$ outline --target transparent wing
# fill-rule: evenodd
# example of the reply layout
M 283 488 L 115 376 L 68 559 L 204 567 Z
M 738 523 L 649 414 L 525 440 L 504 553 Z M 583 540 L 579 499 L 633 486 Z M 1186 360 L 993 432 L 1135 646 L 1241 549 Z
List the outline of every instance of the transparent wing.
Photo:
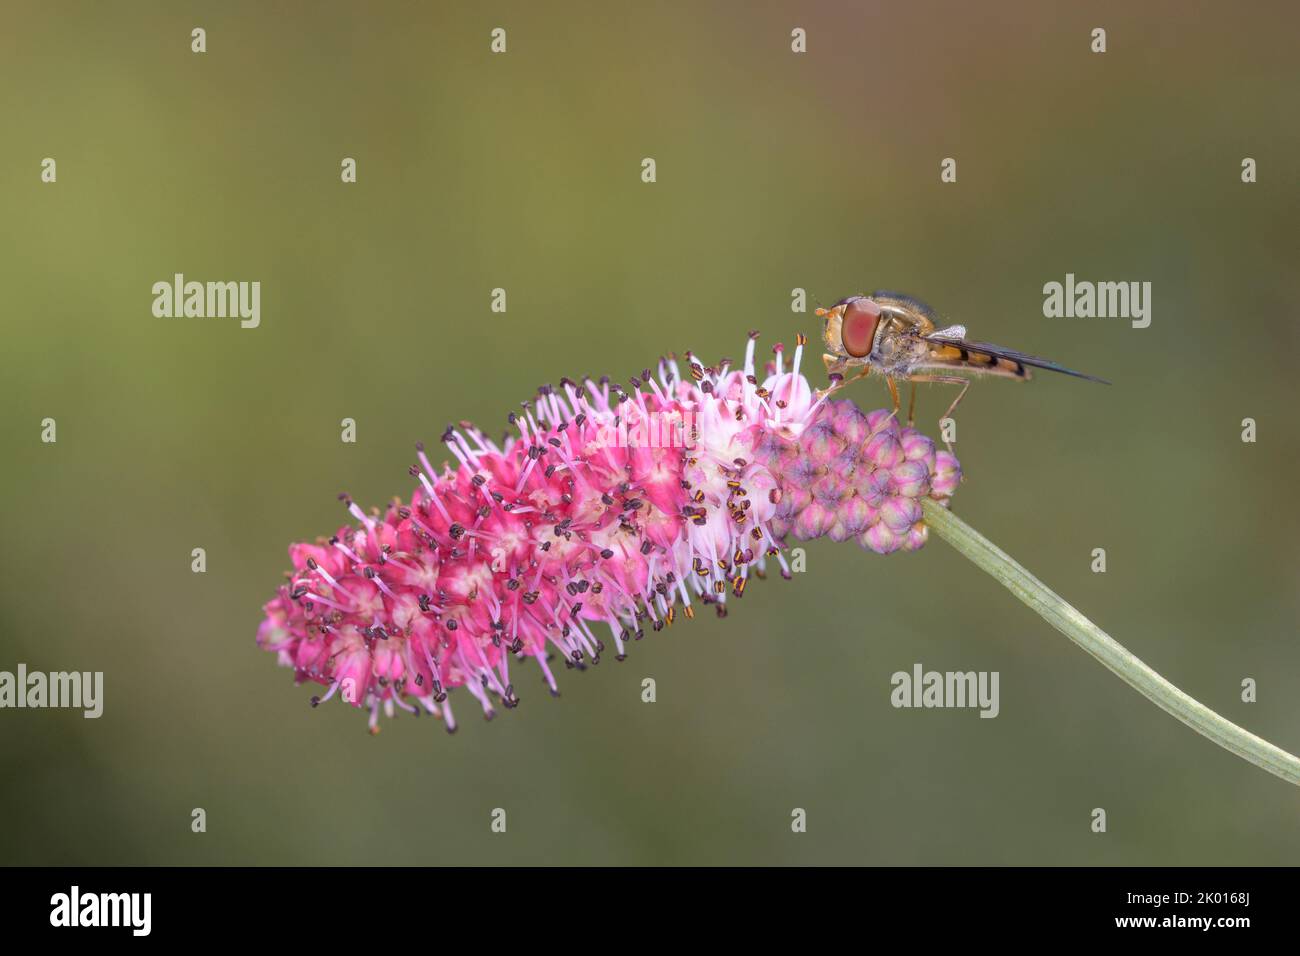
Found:
M 1053 361 L 994 344 L 950 338 L 944 335 L 934 334 L 925 339 L 932 344 L 929 360 L 923 364 L 928 367 L 945 368 L 961 368 L 973 371 L 1020 377 L 1026 377 L 1025 366 L 1046 370 L 1104 384 L 1112 384 L 1107 380 L 1065 367 Z

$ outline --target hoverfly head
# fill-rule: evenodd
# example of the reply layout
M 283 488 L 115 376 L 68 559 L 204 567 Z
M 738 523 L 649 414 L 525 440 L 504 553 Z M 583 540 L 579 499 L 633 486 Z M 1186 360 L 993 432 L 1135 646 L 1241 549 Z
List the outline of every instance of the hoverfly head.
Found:
M 858 295 L 843 299 L 830 309 L 818 309 L 816 314 L 824 319 L 824 339 L 828 348 L 837 355 L 860 359 L 869 355 L 873 348 L 882 311 L 879 305 L 869 297 Z

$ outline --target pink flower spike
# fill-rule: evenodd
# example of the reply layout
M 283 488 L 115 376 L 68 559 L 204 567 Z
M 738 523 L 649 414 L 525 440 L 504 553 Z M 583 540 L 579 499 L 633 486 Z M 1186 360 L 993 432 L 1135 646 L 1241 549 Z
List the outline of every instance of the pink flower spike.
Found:
M 763 375 L 754 365 L 754 334 L 742 369 L 706 367 L 688 353 L 687 378 L 674 360 L 629 379 L 630 388 L 588 380 L 544 387 L 521 415 L 510 415 L 512 433 L 498 446 L 465 422 L 441 436 L 456 464 L 437 470 L 418 444 L 412 497 L 371 513 L 340 495 L 354 523 L 317 542 L 290 546 L 292 570 L 265 609 L 256 640 L 297 678 L 326 688 L 312 706 L 336 696 L 366 712 L 372 733 L 399 710 L 433 715 L 454 731 L 449 691 L 463 687 L 488 717 L 517 706 L 518 665 L 532 659 L 552 694 L 557 687 L 550 661 L 578 671 L 599 663 L 607 649 L 600 633 L 613 640 L 615 660 L 625 659 L 629 644 L 709 605 L 724 617 L 729 600 L 742 596 L 750 577 L 763 577 L 771 559 L 787 578 L 786 537 L 852 539 L 879 553 L 919 549 L 926 541 L 921 500 L 947 501 L 962 477 L 956 459 L 886 411 L 861 412 L 851 401 L 818 399 L 800 371 L 802 344 L 788 363 L 782 349 Z

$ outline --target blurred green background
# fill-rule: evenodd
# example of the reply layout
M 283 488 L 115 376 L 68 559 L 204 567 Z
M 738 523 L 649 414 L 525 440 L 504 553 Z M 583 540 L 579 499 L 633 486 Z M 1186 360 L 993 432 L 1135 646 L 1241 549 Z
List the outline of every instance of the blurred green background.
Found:
M 640 642 L 626 663 L 561 674 L 563 699 L 550 700 L 531 664 L 517 679 L 523 706 L 484 726 L 461 697 L 461 733 L 401 718 L 370 739 L 363 714 L 335 703 L 317 710 L 252 637 L 294 541 L 331 533 L 344 519 L 339 490 L 371 505 L 411 491 L 412 444 L 463 418 L 498 431 L 516 402 L 564 374 L 630 375 L 667 350 L 738 356 L 750 327 L 769 345 L 817 325 L 789 308 L 795 286 L 825 302 L 880 286 L 912 291 L 973 332 L 1114 380 L 1112 388 L 1044 374 L 1030 384 L 978 382 L 961 409 L 958 450 L 967 476 L 954 509 L 1185 690 L 1286 749 L 1300 749 L 1296 393 L 1298 12 L 1289 4 L 789 3 L 6 3 L 0 14 L 0 270 L 2 326 L 0 668 L 104 670 L 105 716 L 93 722 L 72 711 L 0 711 L 0 862 L 78 864 L 819 864 L 1289 864 L 1300 860 L 1297 792 L 1176 724 L 1064 640 L 943 543 L 887 559 L 828 541 L 810 546 L 806 574 L 754 584 L 724 622 L 709 615 Z M 1000 671 L 1002 715 L 892 709 L 889 676 L 913 666 Z M 261 280 L 262 324 L 153 318 L 151 285 L 178 272 L 198 280 Z M 1065 277 L 1153 282 L 1153 323 L 1042 317 L 1042 285 Z M 919 417 L 930 432 L 949 395 L 923 391 Z M 867 408 L 888 402 L 871 381 L 852 393 Z M 507 28 L 508 53 L 489 53 L 489 30 Z M 359 183 L 339 182 L 342 157 L 358 159 Z M 939 183 L 941 158 L 958 159 L 958 183 Z M 491 288 L 507 288 L 508 313 L 489 312 Z M 208 573 L 190 573 L 191 548 L 207 548 Z M 341 418 L 357 419 L 358 443 L 339 442 Z M 1091 808 L 1107 809 L 1109 833 L 1090 832 Z M 1245 156 L 1259 161 L 1258 184 L 1239 181 Z M 58 160 L 58 184 L 39 182 L 45 156 Z M 190 53 L 192 27 L 206 28 L 208 53 Z M 640 182 L 641 158 L 657 159 L 658 183 Z M 44 417 L 58 420 L 58 444 L 40 443 Z M 508 810 L 508 834 L 489 831 L 494 807 Z M 795 26 L 808 30 L 808 54 L 789 51 Z M 1240 702 L 1242 678 L 1258 680 L 1258 703 Z M 1105 55 L 1088 50 L 1095 26 L 1109 31 Z M 1089 571 L 1095 547 L 1108 550 L 1108 574 Z M 808 833 L 791 833 L 793 807 L 807 809 Z M 645 676 L 658 681 L 658 703 L 640 702 Z M 1258 420 L 1258 443 L 1239 440 L 1246 416 Z M 193 807 L 207 810 L 207 833 L 190 832 Z

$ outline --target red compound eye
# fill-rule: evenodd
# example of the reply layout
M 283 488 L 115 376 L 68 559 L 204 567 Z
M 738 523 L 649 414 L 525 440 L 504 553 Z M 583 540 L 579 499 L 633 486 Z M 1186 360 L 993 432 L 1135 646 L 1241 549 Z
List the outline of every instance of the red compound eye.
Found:
M 863 358 L 871 352 L 881 311 L 877 305 L 869 299 L 861 298 L 851 302 L 845 307 L 841 325 L 841 337 L 845 351 L 854 358 Z

